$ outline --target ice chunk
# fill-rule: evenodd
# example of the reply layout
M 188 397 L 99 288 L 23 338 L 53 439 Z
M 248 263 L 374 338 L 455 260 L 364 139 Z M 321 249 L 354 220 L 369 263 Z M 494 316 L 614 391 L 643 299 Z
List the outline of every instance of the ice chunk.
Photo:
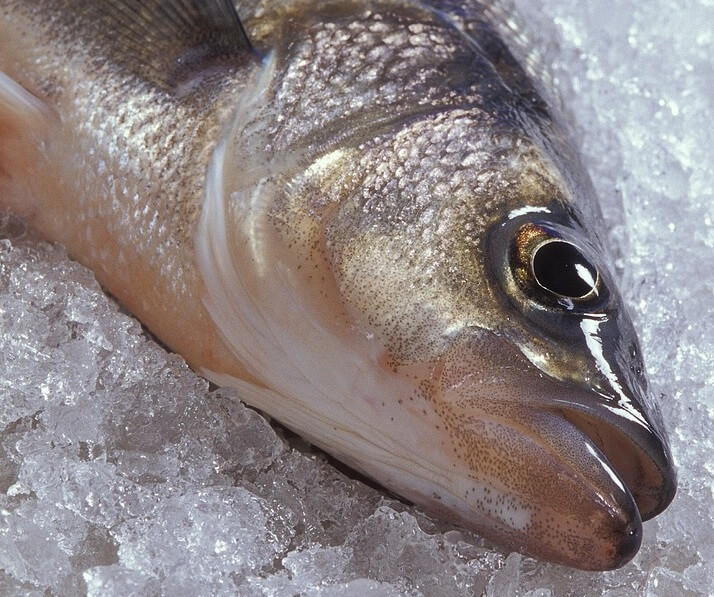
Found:
M 175 494 L 161 501 L 150 517 L 145 516 L 125 521 L 112 533 L 119 544 L 118 561 L 127 569 L 143 573 L 147 577 L 160 579 L 162 592 L 169 595 L 196 595 L 206 591 L 212 594 L 234 594 L 241 579 L 258 574 L 262 569 L 271 567 L 274 558 L 287 547 L 291 533 L 283 529 L 279 518 L 274 518 L 261 499 L 241 487 L 214 487 L 204 488 L 198 487 L 175 489 Z
M 430 521 L 417 511 L 340 472 L 326 458 L 244 406 L 232 391 L 214 389 L 156 344 L 100 290 L 91 273 L 66 258 L 64 251 L 33 238 L 13 219 L 0 222 L 0 595 L 108 595 L 207 594 L 339 596 L 456 595 L 517 595 L 533 597 L 576 595 L 708 595 L 714 593 L 714 467 L 710 458 L 714 450 L 714 165 L 712 31 L 714 7 L 709 0 L 583 3 L 576 0 L 510 0 L 533 48 L 538 48 L 572 116 L 619 253 L 625 294 L 638 320 L 653 389 L 659 396 L 679 471 L 681 489 L 666 513 L 646 524 L 643 547 L 632 563 L 610 574 L 586 574 L 495 551 L 477 537 Z
M 155 595 L 160 593 L 160 584 L 157 579 L 116 564 L 88 569 L 82 574 L 86 584 L 86 594 L 90 597 L 101 597 L 109 595 Z

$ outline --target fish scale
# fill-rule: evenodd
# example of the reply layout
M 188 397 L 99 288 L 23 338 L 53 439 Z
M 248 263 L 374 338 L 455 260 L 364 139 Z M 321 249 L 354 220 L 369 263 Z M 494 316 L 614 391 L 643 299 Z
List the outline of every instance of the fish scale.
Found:
M 0 1 L 0 206 L 15 212 L 94 270 L 100 282 L 162 341 L 213 382 L 239 388 L 242 398 L 366 475 L 440 517 L 474 529 L 504 546 L 550 561 L 595 571 L 624 565 L 639 549 L 643 521 L 663 511 L 674 495 L 676 479 L 657 408 L 649 394 L 634 330 L 613 278 L 596 197 L 566 128 L 541 94 L 530 62 L 522 69 L 498 33 L 509 29 L 501 5 L 470 2 L 353 1 L 349 2 L 184 0 L 40 0 L 35 3 Z

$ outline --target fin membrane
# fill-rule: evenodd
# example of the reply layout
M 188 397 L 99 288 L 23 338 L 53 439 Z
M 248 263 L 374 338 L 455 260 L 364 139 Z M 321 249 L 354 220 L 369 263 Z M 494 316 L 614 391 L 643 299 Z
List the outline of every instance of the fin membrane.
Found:
M 106 53 L 108 58 L 166 90 L 171 90 L 204 71 L 236 63 L 251 54 L 252 47 L 231 0 L 96 0 L 89 2 L 74 0 L 78 5 L 86 34 L 98 42 L 98 49 Z

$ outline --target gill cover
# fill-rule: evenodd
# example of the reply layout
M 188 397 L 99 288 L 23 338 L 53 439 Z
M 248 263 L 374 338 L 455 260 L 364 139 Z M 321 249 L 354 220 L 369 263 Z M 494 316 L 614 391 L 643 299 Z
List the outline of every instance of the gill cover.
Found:
M 414 479 L 421 479 L 429 495 L 448 482 L 442 470 L 414 457 L 413 437 L 423 441 L 432 432 L 429 423 L 400 411 L 395 398 L 409 393 L 414 385 L 384 368 L 384 346 L 365 334 L 355 334 L 342 306 L 328 261 L 317 241 L 322 234 L 320 218 L 298 221 L 304 236 L 301 246 L 288 246 L 276 228 L 276 215 L 291 207 L 284 204 L 301 183 L 302 173 L 307 180 L 326 169 L 347 165 L 350 155 L 337 150 L 309 163 L 301 146 L 283 155 L 271 154 L 266 122 L 271 122 L 270 90 L 275 83 L 276 56 L 269 54 L 251 92 L 242 98 L 234 122 L 215 151 L 207 177 L 206 193 L 196 240 L 196 255 L 205 285 L 204 303 L 226 343 L 248 372 L 263 385 L 249 383 L 214 371 L 202 371 L 210 380 L 240 388 L 242 397 L 348 464 L 408 497 L 416 498 Z M 377 423 L 389 411 L 393 429 Z

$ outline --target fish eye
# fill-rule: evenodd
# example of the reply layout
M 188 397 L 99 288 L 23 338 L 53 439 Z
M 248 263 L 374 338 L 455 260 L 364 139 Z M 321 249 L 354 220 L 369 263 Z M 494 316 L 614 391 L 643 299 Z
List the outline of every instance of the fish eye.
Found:
M 577 244 L 579 236 L 575 230 L 559 223 L 537 220 L 516 222 L 510 221 L 492 237 L 492 248 L 505 252 L 505 260 L 500 262 L 502 268 L 496 270 L 502 285 L 511 299 L 533 317 L 541 317 L 535 313 L 550 313 L 555 317 L 565 312 L 573 314 L 600 314 L 609 302 L 610 294 L 591 248 Z
M 489 259 L 492 274 L 504 293 L 506 300 L 521 313 L 527 322 L 551 337 L 570 341 L 582 337 L 581 323 L 584 318 L 604 318 L 615 307 L 609 285 L 610 275 L 601 265 L 597 247 L 589 242 L 587 236 L 565 218 L 552 217 L 548 220 L 528 214 L 520 214 L 492 228 L 488 237 Z
M 595 267 L 576 246 L 569 242 L 557 238 L 543 242 L 535 248 L 531 262 L 531 266 L 534 278 L 540 287 L 558 296 L 573 299 L 582 299 L 593 293 L 597 294 L 599 273 Z
M 488 239 L 489 261 L 494 279 L 503 291 L 504 298 L 524 317 L 526 322 L 552 338 L 573 341 L 582 337 L 581 324 L 584 318 L 600 319 L 609 315 L 617 305 L 609 286 L 610 277 L 607 269 L 602 266 L 597 246 L 591 243 L 585 233 L 576 226 L 571 225 L 567 217 L 546 219 L 525 213 L 501 222 L 491 230 Z

